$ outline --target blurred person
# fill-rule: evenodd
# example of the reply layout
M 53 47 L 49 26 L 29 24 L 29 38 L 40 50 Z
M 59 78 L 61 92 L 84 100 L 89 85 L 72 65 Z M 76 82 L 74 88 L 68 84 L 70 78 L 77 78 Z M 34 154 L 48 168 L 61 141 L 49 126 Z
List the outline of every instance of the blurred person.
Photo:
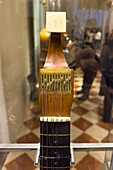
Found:
M 89 28 L 85 28 L 84 39 L 84 44 L 85 42 L 86 46 L 89 41 L 89 37 L 88 32 L 89 34 Z
M 113 38 L 113 29 L 109 37 L 109 40 L 112 40 Z
M 104 101 L 104 113 L 103 118 L 104 122 L 110 122 L 112 106 L 113 90 L 113 39 L 111 40 L 109 40 L 108 43 L 105 43 L 102 49 L 100 60 L 100 69 L 102 73 L 102 78 L 101 82 L 100 95 L 104 95 L 105 96 Z
M 102 34 L 100 29 L 98 28 L 94 36 L 94 49 L 95 51 L 101 48 L 100 47 L 100 46 Z
M 81 44 L 81 47 L 76 47 L 78 46 L 74 43 L 70 43 L 72 44 L 68 44 L 67 47 L 70 52 L 72 58 L 71 59 L 70 64 L 69 62 L 69 67 L 75 70 L 79 67 L 81 68 L 84 73 L 82 89 L 76 93 L 78 94 L 82 94 L 82 96 L 77 99 L 82 100 L 88 99 L 89 95 L 89 92 L 94 79 L 97 73 L 98 69 L 98 62 L 95 58 L 95 54 L 94 50 L 89 47 L 86 45 Z
M 105 43 L 103 45 L 100 56 L 100 66 L 99 64 L 101 72 L 103 73 L 106 69 L 108 65 L 110 59 L 109 59 L 108 44 L 108 33 L 106 33 L 105 39 Z M 106 85 L 103 75 L 102 75 L 101 79 L 100 90 L 99 95 L 102 95 L 100 96 L 105 95 L 106 89 Z
M 75 28 L 73 24 L 71 27 L 71 33 L 70 37 L 73 42 L 74 40 L 74 32 Z
M 105 100 L 104 105 L 105 103 L 104 108 L 104 112 L 105 110 L 103 118 L 104 122 L 110 122 L 110 121 L 112 117 L 111 118 L 112 114 L 112 108 L 113 94 L 113 57 L 110 61 L 106 70 L 104 73 L 105 82 L 106 82 L 108 90 L 107 89 L 108 93 L 107 95 L 106 93 Z
M 86 27 L 84 30 L 84 41 L 88 39 L 88 37 L 87 33 L 89 28 Z
M 93 29 L 92 27 L 93 39 L 93 48 L 94 50 L 95 38 L 95 34 L 97 33 L 97 29 L 94 27 Z
M 92 49 L 93 47 L 93 37 L 94 35 L 92 31 L 90 30 L 92 29 L 87 29 L 86 35 L 85 44 L 91 47 Z
M 75 33 L 75 39 L 78 41 L 82 40 L 82 32 L 79 28 Z

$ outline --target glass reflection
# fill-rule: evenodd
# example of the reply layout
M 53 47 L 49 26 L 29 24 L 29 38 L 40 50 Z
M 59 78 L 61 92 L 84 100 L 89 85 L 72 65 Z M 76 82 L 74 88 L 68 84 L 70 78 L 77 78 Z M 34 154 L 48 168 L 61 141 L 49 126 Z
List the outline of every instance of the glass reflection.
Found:
M 97 0 L 93 1 L 89 0 L 64 0 L 22 1 L 12 0 L 12 2 L 0 1 L 0 13 L 1 18 L 0 37 L 1 37 L 0 44 L 0 74 L 1 99 L 0 106 L 1 113 L 0 128 L 0 142 L 33 143 L 39 142 L 40 131 L 39 124 L 40 110 L 38 98 L 38 90 L 39 86 L 38 77 L 39 68 L 43 67 L 47 53 L 50 34 L 46 32 L 45 21 L 45 11 L 66 11 L 67 15 L 66 26 L 67 24 L 67 30 L 66 34 L 62 34 L 62 44 L 65 57 L 70 67 L 74 69 L 74 90 L 73 103 L 71 111 L 72 121 L 71 138 L 71 142 L 85 143 L 90 142 L 113 142 L 112 111 L 113 87 L 113 8 L 113 2 L 105 0 Z M 89 170 L 103 169 L 104 158 L 107 165 L 111 159 L 112 153 L 107 152 L 105 157 L 104 153 L 76 153 L 77 162 L 74 168 L 79 170 L 81 166 Z M 26 154 L 23 155 L 17 154 L 16 158 L 21 160 L 25 159 L 29 160 L 31 157 Z M 15 154 L 10 153 L 8 156 L 8 160 L 15 160 Z M 6 160 L 4 167 L 10 170 L 10 161 Z M 16 161 L 14 161 L 12 165 L 16 166 Z M 21 164 L 17 165 L 17 169 L 21 167 Z M 87 166 L 87 161 L 91 162 Z M 31 162 L 31 166 L 32 168 L 33 159 Z

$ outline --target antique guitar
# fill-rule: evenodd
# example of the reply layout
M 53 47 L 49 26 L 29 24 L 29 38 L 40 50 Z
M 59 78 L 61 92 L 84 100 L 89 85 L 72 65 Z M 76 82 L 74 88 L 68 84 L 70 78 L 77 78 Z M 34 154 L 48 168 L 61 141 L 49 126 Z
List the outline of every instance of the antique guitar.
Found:
M 40 84 L 39 90 L 40 98 L 41 111 L 40 124 L 40 169 L 43 170 L 54 170 L 52 169 L 57 170 L 63 169 L 64 170 L 69 170 L 70 168 L 70 113 L 73 97 L 73 70 L 69 69 L 69 68 L 66 62 L 63 52 L 61 40 L 61 34 L 62 32 L 66 32 L 66 13 L 64 12 L 47 12 L 46 25 L 47 31 L 51 32 L 50 42 L 47 57 L 43 69 L 40 69 L 40 80 L 39 84 Z

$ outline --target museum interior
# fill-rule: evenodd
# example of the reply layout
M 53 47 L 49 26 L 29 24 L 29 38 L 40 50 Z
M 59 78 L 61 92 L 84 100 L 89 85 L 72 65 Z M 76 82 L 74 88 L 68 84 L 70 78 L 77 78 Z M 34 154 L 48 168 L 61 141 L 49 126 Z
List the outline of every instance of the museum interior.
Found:
M 79 144 L 92 143 L 113 143 L 113 116 L 112 112 L 113 94 L 113 53 L 113 0 L 31 0 L 0 0 L 0 75 L 0 145 L 9 144 L 37 144 L 41 141 L 43 144 L 44 139 L 42 138 L 40 128 L 45 120 L 50 118 L 56 120 L 59 115 L 64 121 L 62 124 L 66 124 L 64 118 L 70 120 L 70 142 Z M 75 164 L 68 167 L 67 169 L 76 170 L 113 170 L 113 155 L 112 151 L 77 151 L 74 153 L 75 159 Z M 58 170 L 67 168 L 57 168 L 56 164 L 50 168 L 42 166 L 42 160 L 39 167 L 34 165 L 36 152 L 2 152 L 0 149 L 0 170 L 48 170 Z M 48 19 L 48 30 L 47 29 L 47 13 L 59 13 L 59 16 L 56 20 L 53 14 L 54 23 L 52 26 L 51 18 Z M 66 30 L 59 33 L 56 31 L 48 31 L 59 25 L 62 27 L 62 22 L 66 26 Z M 49 73 L 47 68 L 54 68 L 56 76 L 51 73 L 52 77 L 45 77 Z M 64 75 L 65 71 L 61 73 L 63 65 L 69 71 Z M 66 13 L 66 18 L 65 23 L 61 12 Z M 61 166 L 68 163 L 60 161 Z M 63 144 L 68 139 L 64 137 Z M 64 59 L 59 60 L 60 54 Z M 53 67 L 51 65 L 50 60 L 53 60 Z M 65 132 L 66 126 L 62 126 Z M 47 128 L 44 123 L 45 130 Z M 39 159 L 47 159 L 42 157 Z M 54 63 L 57 63 L 55 68 Z M 56 114 L 52 115 L 53 111 Z M 47 122 L 49 127 L 50 122 Z M 57 58 L 51 59 L 55 56 Z M 47 144 L 49 139 L 47 137 Z M 45 73 L 43 74 L 44 69 Z

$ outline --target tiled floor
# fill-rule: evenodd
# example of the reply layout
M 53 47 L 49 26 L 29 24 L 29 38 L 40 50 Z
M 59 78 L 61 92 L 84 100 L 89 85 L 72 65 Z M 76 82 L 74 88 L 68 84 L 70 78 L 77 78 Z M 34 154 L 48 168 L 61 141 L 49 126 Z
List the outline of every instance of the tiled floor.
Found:
M 76 70 L 74 74 L 74 100 L 72 105 L 71 114 L 72 121 L 71 126 L 71 142 L 80 143 L 91 143 L 106 142 L 108 134 L 109 124 L 105 123 L 104 124 L 102 119 L 103 111 L 103 102 L 104 98 L 103 97 L 98 95 L 100 84 L 101 75 L 98 71 L 98 73 L 93 83 L 92 87 L 90 91 L 90 96 L 88 100 L 82 101 L 77 100 L 77 98 L 76 91 L 81 89 L 83 72 L 82 74 L 81 70 Z M 28 112 L 22 128 L 19 134 L 17 139 L 17 143 L 35 143 L 39 142 L 40 134 L 39 121 L 40 113 L 40 109 L 36 110 L 36 107 L 35 109 L 31 111 L 31 108 L 35 108 L 32 105 Z M 103 164 L 105 156 L 105 152 L 76 152 L 75 155 L 76 165 L 73 167 L 71 167 L 71 170 L 102 170 L 103 168 Z M 9 154 L 2 169 L 3 170 L 38 170 L 39 168 L 34 167 L 34 165 L 35 153 L 9 153 Z M 112 135 L 111 138 L 111 142 L 113 138 L 113 136 Z

